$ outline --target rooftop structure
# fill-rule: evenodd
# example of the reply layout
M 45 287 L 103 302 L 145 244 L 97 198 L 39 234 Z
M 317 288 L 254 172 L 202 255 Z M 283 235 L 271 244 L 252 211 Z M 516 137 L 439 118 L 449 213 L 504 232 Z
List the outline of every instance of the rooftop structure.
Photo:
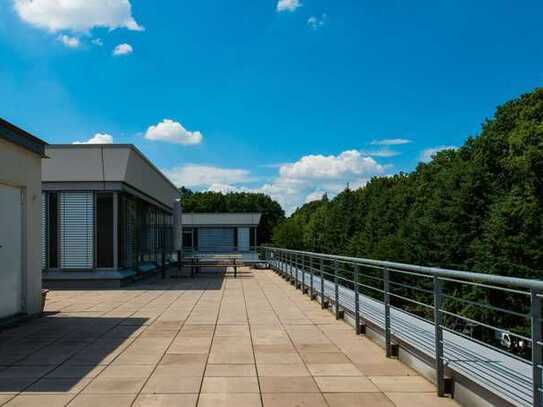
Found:
M 0 118 L 0 327 L 5 322 L 25 316 L 38 314 L 41 309 L 41 277 L 39 259 L 35 254 L 39 253 L 40 241 L 40 195 L 41 163 L 47 143 L 12 124 Z
M 182 218 L 183 226 L 183 248 L 188 253 L 226 254 L 231 253 L 247 253 L 254 252 L 257 243 L 257 228 L 260 222 L 261 217 L 261 213 L 184 213 Z
M 106 285 L 117 285 L 137 277 L 142 273 L 155 269 L 169 259 L 163 259 L 163 252 L 171 253 L 173 242 L 173 207 L 178 195 L 177 189 L 134 145 L 50 145 L 45 151 L 49 159 L 44 161 L 42 184 L 44 195 L 43 217 L 44 221 L 42 264 L 44 271 L 44 280 L 48 286 L 77 286 L 86 282 L 100 283 Z

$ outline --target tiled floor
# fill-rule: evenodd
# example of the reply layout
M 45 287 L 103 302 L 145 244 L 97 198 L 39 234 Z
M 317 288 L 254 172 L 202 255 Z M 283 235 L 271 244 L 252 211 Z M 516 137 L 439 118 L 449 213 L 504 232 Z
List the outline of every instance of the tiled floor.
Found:
M 103 406 L 254 407 L 324 406 L 337 407 L 369 406 L 374 407 L 452 407 L 458 405 L 449 399 L 437 399 L 433 385 L 396 360 L 386 359 L 382 349 L 364 337 L 356 337 L 352 328 L 332 316 L 270 271 L 246 270 L 236 279 L 220 276 L 150 281 L 129 289 L 96 291 L 52 291 L 48 299 L 49 316 L 0 334 L 0 406 Z

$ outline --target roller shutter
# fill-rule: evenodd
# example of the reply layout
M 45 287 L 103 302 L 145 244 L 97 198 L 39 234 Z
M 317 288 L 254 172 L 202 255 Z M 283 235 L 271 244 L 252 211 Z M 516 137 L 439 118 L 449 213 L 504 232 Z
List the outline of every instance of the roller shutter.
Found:
M 89 269 L 93 267 L 94 249 L 94 198 L 92 192 L 64 192 L 60 194 L 60 236 L 61 268 L 68 269 Z
M 41 203 L 41 266 L 42 270 L 47 268 L 47 251 L 48 243 L 47 234 L 48 236 L 47 229 L 47 197 L 46 193 L 42 192 L 41 197 L 42 202 Z
M 199 228 L 198 233 L 198 251 L 219 252 L 230 252 L 234 250 L 235 238 L 234 236 L 235 228 Z

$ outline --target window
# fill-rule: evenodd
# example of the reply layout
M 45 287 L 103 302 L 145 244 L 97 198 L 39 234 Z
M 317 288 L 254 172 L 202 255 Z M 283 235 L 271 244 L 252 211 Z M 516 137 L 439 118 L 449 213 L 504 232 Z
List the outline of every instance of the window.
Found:
M 58 193 L 50 192 L 47 195 L 47 208 L 46 212 L 47 216 L 46 228 L 47 234 L 46 238 L 47 246 L 47 256 L 48 264 L 47 268 L 59 268 L 59 214 Z
M 183 230 L 183 248 L 193 249 L 193 233 L 192 229 L 185 229 L 187 230 Z
M 98 193 L 96 196 L 96 245 L 97 267 L 102 268 L 111 268 L 114 266 L 113 251 L 113 194 L 109 193 Z

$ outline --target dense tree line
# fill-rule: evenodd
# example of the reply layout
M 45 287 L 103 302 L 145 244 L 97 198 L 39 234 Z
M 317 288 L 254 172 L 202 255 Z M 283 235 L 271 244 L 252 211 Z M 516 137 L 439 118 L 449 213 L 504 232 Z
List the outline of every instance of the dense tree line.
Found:
M 218 213 L 223 212 L 236 213 L 261 212 L 262 216 L 260 224 L 258 228 L 258 243 L 267 243 L 271 241 L 273 231 L 277 224 L 284 220 L 285 215 L 283 210 L 279 204 L 268 196 L 260 193 L 233 192 L 224 194 L 219 192 L 193 192 L 187 188 L 181 187 L 180 191 L 182 198 L 183 212 Z
M 347 189 L 331 200 L 325 199 L 304 205 L 276 228 L 273 239 L 276 245 L 291 248 L 405 262 L 467 269 L 489 273 L 540 278 L 543 265 L 543 89 L 538 89 L 498 107 L 494 117 L 484 123 L 480 136 L 468 139 L 461 148 L 438 152 L 430 163 L 420 163 L 415 171 L 387 177 L 375 177 L 364 187 L 354 191 Z
M 497 108 L 493 118 L 484 122 L 478 137 L 471 137 L 458 149 L 438 152 L 429 163 L 420 163 L 413 172 L 399 174 L 389 177 L 375 177 L 364 187 L 354 191 L 347 189 L 331 200 L 325 199 L 304 205 L 275 229 L 273 239 L 274 245 L 295 249 L 469 270 L 478 272 L 530 278 L 541 278 L 543 265 L 543 89 L 537 89 Z M 452 287 L 457 296 L 482 301 L 492 305 L 527 311 L 527 301 L 495 291 Z M 448 300 L 448 308 L 484 321 L 518 328 L 518 332 L 527 332 L 526 321 L 514 318 L 510 320 L 496 312 L 472 309 L 464 303 Z

